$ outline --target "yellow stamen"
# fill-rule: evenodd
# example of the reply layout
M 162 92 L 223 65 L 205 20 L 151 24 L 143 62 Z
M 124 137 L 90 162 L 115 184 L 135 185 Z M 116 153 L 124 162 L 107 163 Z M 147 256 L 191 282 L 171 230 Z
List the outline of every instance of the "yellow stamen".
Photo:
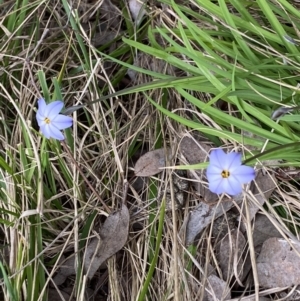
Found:
M 46 124 L 50 124 L 51 122 L 51 121 L 47 116 L 44 120 Z
M 221 172 L 221 176 L 224 178 L 229 178 L 230 174 L 231 173 L 227 170 L 224 170 Z

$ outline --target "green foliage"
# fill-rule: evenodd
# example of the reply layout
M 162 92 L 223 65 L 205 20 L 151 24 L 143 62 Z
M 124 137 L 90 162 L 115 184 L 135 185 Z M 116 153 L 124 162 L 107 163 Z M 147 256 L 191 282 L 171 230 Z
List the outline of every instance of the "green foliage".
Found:
M 75 129 L 65 131 L 66 144 L 91 183 L 97 186 L 110 205 L 116 206 L 120 184 L 124 179 L 128 161 L 145 145 L 144 134 L 134 128 L 135 112 L 127 97 L 140 99 L 143 106 L 146 101 L 157 116 L 152 129 L 147 123 L 147 129 L 152 130 L 150 142 L 155 149 L 168 143 L 162 133 L 170 120 L 188 130 L 196 130 L 217 146 L 237 144 L 245 147 L 245 160 L 253 165 L 259 161 L 266 165 L 273 166 L 268 160 L 282 160 L 277 165 L 299 167 L 300 116 L 297 109 L 275 121 L 270 118 L 273 111 L 282 106 L 299 106 L 300 51 L 296 29 L 300 27 L 300 11 L 288 0 L 259 0 L 255 1 L 217 0 L 178 1 L 166 0 L 162 1 L 173 13 L 174 22 L 171 27 L 166 23 L 155 23 L 151 14 L 138 26 L 134 23 L 126 6 L 120 3 L 123 16 L 121 29 L 112 40 L 96 48 L 91 44 L 95 27 L 87 36 L 82 27 L 83 18 L 78 7 L 70 6 L 71 1 L 38 1 L 18 0 L 7 3 L 0 1 L 1 22 L 0 125 L 0 222 L 3 246 L 14 245 L 11 266 L 1 261 L 0 266 L 3 291 L 8 300 L 21 300 L 26 291 L 27 300 L 46 300 L 49 281 L 47 274 L 52 266 L 54 275 L 61 254 L 72 245 L 80 264 L 79 256 L 94 228 L 94 223 L 99 213 L 104 214 L 97 200 L 87 188 L 61 144 L 57 141 L 44 139 L 38 131 L 35 118 L 36 100 L 42 96 L 47 101 L 63 99 L 67 107 L 84 104 L 84 108 L 74 113 Z M 164 203 L 160 209 L 154 201 L 146 221 L 152 226 L 147 229 L 149 246 L 147 253 L 148 264 L 138 300 L 144 300 L 149 292 L 158 260 L 163 233 Z M 133 64 L 139 53 L 147 54 L 151 59 L 167 63 L 173 73 Z M 147 81 L 122 89 L 122 80 L 129 69 L 145 76 Z M 84 289 L 82 267 L 78 266 L 75 283 L 78 295 Z M 186 108 L 172 108 L 173 95 L 191 108 L 192 114 L 182 114 Z M 147 188 L 150 199 L 157 198 L 159 181 L 154 180 Z M 179 166 L 178 169 L 206 168 L 207 164 L 202 162 L 192 166 Z M 289 210 L 280 206 L 282 216 L 287 219 Z M 105 65 L 113 63 L 114 69 L 108 73 Z M 187 270 L 192 271 L 192 258 L 187 263 Z M 59 240 L 58 255 L 53 245 Z M 115 42 L 117 47 L 110 49 Z
M 152 76 L 158 80 L 127 89 L 113 94 L 115 96 L 161 89 L 173 88 L 185 99 L 191 103 L 211 121 L 218 124 L 220 128 L 216 128 L 199 121 L 189 120 L 162 107 L 158 102 L 145 95 L 155 107 L 174 120 L 208 135 L 222 138 L 224 142 L 234 141 L 261 149 L 271 149 L 279 145 L 285 145 L 300 140 L 298 115 L 287 115 L 277 122 L 270 118 L 271 113 L 281 105 L 289 105 L 298 104 L 299 95 L 297 83 L 299 79 L 298 73 L 299 48 L 285 37 L 296 37 L 293 27 L 289 26 L 289 20 L 293 20 L 293 26 L 300 26 L 298 17 L 299 12 L 286 2 L 281 1 L 287 11 L 280 10 L 269 1 L 258 1 L 245 6 L 236 1 L 226 2 L 220 0 L 218 4 L 210 1 L 198 1 L 199 6 L 203 9 L 202 13 L 197 13 L 193 10 L 172 1 L 163 1 L 174 9 L 178 16 L 176 26 L 172 28 L 160 27 L 148 30 L 151 41 L 150 45 L 124 38 L 124 42 L 132 47 L 163 61 L 185 72 L 188 76 L 179 78 L 158 74 L 132 66 L 132 69 Z M 280 159 L 287 160 L 292 164 L 299 162 L 297 151 L 287 158 L 283 155 Z M 221 110 L 217 105 L 218 101 L 224 101 L 233 112 Z M 198 92 L 207 93 L 212 97 L 208 102 L 198 98 Z M 163 49 L 154 37 L 165 40 L 169 46 Z M 258 20 L 270 24 L 272 28 L 267 31 Z M 260 9 L 261 15 L 254 19 L 254 9 Z M 266 159 L 278 158 L 277 154 L 270 152 Z M 234 7 L 236 11 L 229 10 L 229 6 Z M 101 101 L 107 97 L 100 97 Z M 203 27 L 200 22 L 205 22 Z

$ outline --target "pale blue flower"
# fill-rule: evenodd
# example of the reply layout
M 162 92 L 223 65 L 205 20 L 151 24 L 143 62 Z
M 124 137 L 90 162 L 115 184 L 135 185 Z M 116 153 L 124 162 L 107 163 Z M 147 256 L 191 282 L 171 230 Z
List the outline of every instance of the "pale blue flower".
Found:
M 255 177 L 255 173 L 254 168 L 247 166 L 241 165 L 241 153 L 233 152 L 227 154 L 221 149 L 216 149 L 211 152 L 209 165 L 206 173 L 210 191 L 217 194 L 226 193 L 233 196 L 238 194 L 242 192 L 242 184 L 246 184 L 252 181 Z
M 64 140 L 65 138 L 61 131 L 62 130 L 71 127 L 73 123 L 73 121 L 71 117 L 59 114 L 63 107 L 63 101 L 56 101 L 46 104 L 45 100 L 42 98 L 38 100 L 38 108 L 36 116 L 37 121 L 41 131 L 44 136 L 49 139 L 52 138 L 59 140 Z

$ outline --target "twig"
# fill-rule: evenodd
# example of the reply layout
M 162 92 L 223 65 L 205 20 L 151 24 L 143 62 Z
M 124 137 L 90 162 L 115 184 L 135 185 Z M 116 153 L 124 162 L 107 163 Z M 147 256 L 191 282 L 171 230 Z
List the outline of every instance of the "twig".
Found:
M 127 179 L 125 179 L 124 182 L 123 193 L 122 204 L 126 205 L 126 200 L 128 191 L 128 187 L 129 185 Z

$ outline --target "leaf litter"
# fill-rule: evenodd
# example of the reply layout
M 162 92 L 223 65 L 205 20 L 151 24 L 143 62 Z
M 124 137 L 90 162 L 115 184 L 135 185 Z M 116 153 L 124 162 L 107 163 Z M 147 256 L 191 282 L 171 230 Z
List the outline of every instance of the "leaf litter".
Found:
M 84 262 L 84 268 L 90 280 L 94 275 L 103 262 L 109 258 L 117 252 L 122 249 L 126 242 L 128 237 L 129 225 L 129 213 L 128 208 L 123 203 L 121 209 L 115 212 L 108 216 L 106 220 L 102 226 L 99 233 L 99 238 L 93 238 L 88 245 L 85 253 Z
M 171 150 L 172 149 L 168 149 L 160 148 L 162 149 L 157 149 L 146 153 L 138 159 L 134 167 L 136 177 L 137 176 L 142 177 L 146 177 L 155 175 L 163 171 L 163 169 L 166 165 L 166 157 L 168 159 L 167 160 L 171 160 L 173 156 Z
M 207 188 L 205 176 L 202 170 L 195 171 L 188 171 L 188 177 L 192 180 L 195 191 L 199 197 L 198 199 L 199 203 L 190 213 L 189 217 L 184 223 L 188 224 L 186 232 L 187 236 L 187 241 L 194 242 L 197 235 L 216 218 L 224 216 L 225 212 L 231 212 L 234 206 L 242 202 L 242 195 L 232 199 L 225 197 L 219 203 L 219 197 L 208 190 Z M 88 277 L 91 279 L 99 267 L 108 258 L 122 248 L 127 239 L 128 233 L 129 213 L 128 215 L 128 222 L 125 221 L 127 218 L 125 213 L 124 224 L 127 229 L 126 240 L 118 245 L 111 242 L 109 235 L 115 236 L 119 229 L 112 227 L 115 220 L 114 213 L 107 218 L 100 231 L 98 237 L 93 238 L 88 245 L 85 256 L 88 260 L 84 259 L 85 267 L 85 271 L 88 272 Z M 143 176 L 148 177 L 160 173 L 166 165 L 165 154 L 163 150 L 155 150 L 154 153 L 149 152 L 146 158 L 141 157 L 135 168 L 136 176 Z M 181 146 L 181 152 L 191 164 L 205 161 L 212 146 L 206 142 L 197 142 L 197 148 L 190 147 L 193 143 Z M 266 189 L 270 181 L 269 175 L 264 178 L 258 173 L 256 181 L 261 189 L 263 187 L 263 195 L 256 191 L 254 186 L 250 188 L 254 195 L 261 207 L 272 193 L 274 187 L 269 184 L 269 190 Z M 220 294 L 217 287 L 221 287 L 225 282 L 217 276 L 213 277 L 209 276 L 210 287 L 211 291 L 209 295 L 214 296 L 220 299 L 225 297 L 230 298 L 229 286 L 225 284 Z M 219 244 L 220 247 L 219 254 L 229 252 L 231 240 L 236 241 L 237 229 L 230 229 L 231 232 L 227 234 Z M 259 230 L 266 230 L 263 225 L 257 225 L 258 218 L 257 213 L 259 206 L 254 205 L 252 209 L 252 203 L 249 203 L 251 219 L 255 219 L 254 230 L 254 240 L 259 237 Z M 109 1 L 104 1 L 103 7 L 107 12 L 107 20 L 113 20 L 120 11 L 110 9 L 113 4 Z M 224 275 L 227 270 L 222 266 L 226 264 L 226 256 L 218 259 Z M 138 4 L 138 1 L 129 1 L 130 5 L 129 7 L 135 19 L 139 13 L 137 8 L 137 13 L 133 12 L 131 3 Z M 280 232 L 273 233 L 272 229 L 276 229 L 271 224 L 267 236 L 276 236 Z M 67 267 L 74 266 L 74 260 L 69 259 L 63 265 Z M 285 110 L 278 112 L 274 118 L 278 118 L 287 113 Z M 262 235 L 258 241 L 262 243 L 267 239 Z M 110 41 L 115 37 L 112 30 Z M 102 45 L 108 41 L 100 42 L 98 40 L 99 45 Z M 108 11 L 114 11 L 114 18 L 112 18 L 112 14 Z M 237 237 L 243 237 L 239 231 Z M 269 220 L 265 216 L 265 224 Z M 224 295 L 224 291 L 229 292 L 229 294 Z M 109 233 L 111 229 L 111 233 L 107 235 L 103 232 Z M 233 206 L 233 200 L 237 203 Z M 232 267 L 227 266 L 228 270 Z M 201 151 L 198 150 L 200 145 Z M 112 23 L 110 27 L 114 27 Z
M 222 234 L 220 241 L 217 241 L 215 246 L 217 254 L 216 258 L 225 282 L 216 275 L 212 275 L 207 278 L 213 285 L 206 285 L 205 300 L 213 300 L 214 297 L 223 298 L 227 293 L 227 298 L 230 298 L 230 290 L 227 283 L 233 279 L 243 287 L 242 283 L 251 268 L 251 264 L 247 250 L 247 241 L 243 233 L 245 231 L 242 222 L 240 230 L 234 226 L 229 229 L 226 235 Z M 202 170 L 188 171 L 188 177 L 192 180 L 193 186 L 196 192 L 199 196 L 199 202 L 186 218 L 180 231 L 185 237 L 185 245 L 193 244 L 197 236 L 209 225 L 217 219 L 220 219 L 227 211 L 230 216 L 232 210 L 239 210 L 245 217 L 244 206 L 241 205 L 244 199 L 243 193 L 232 198 L 224 196 L 221 200 L 216 194 L 210 192 L 207 188 L 205 175 Z M 266 200 L 269 199 L 276 187 L 276 180 L 271 171 L 267 173 L 260 171 L 256 175 L 255 184 L 253 182 L 249 188 L 254 197 L 254 201 L 248 203 L 250 220 L 255 219 L 253 234 L 255 251 L 260 251 L 260 246 L 264 243 L 263 252 L 271 252 L 272 248 L 268 249 L 268 241 L 277 239 L 282 236 L 266 216 L 256 215 Z M 191 137 L 184 137 L 181 141 L 179 147 L 181 154 L 188 163 L 193 164 L 207 161 L 208 155 L 212 146 L 203 141 L 198 141 Z M 135 166 L 135 172 L 137 176 L 151 176 L 160 172 L 165 165 L 165 152 L 163 148 L 158 150 L 152 151 L 140 157 Z M 263 273 L 261 270 L 259 276 L 267 288 L 273 288 L 279 284 L 287 286 L 295 284 L 299 280 L 297 272 L 292 281 L 286 282 L 282 280 L 277 282 L 273 265 L 268 266 L 269 262 L 264 262 L 259 266 L 263 266 Z M 262 252 L 257 259 L 260 262 L 269 256 Z M 291 269 L 290 265 L 284 266 L 282 263 L 281 268 L 285 273 L 287 269 Z M 300 270 L 296 260 L 294 258 L 296 266 Z M 263 279 L 267 274 L 268 280 Z M 240 220 L 236 217 L 236 223 Z M 291 279 L 287 277 L 283 279 Z
M 207 187 L 205 175 L 202 171 L 195 170 L 195 172 L 199 177 L 195 186 L 196 189 L 202 200 L 190 213 L 187 223 L 186 232 L 186 244 L 188 245 L 192 243 L 197 235 L 208 225 L 212 222 L 212 220 L 222 215 L 236 205 L 241 203 L 243 199 L 243 194 L 240 194 L 231 198 L 224 196 L 220 202 L 218 195 L 209 192 Z M 184 137 L 181 142 L 180 146 L 180 150 L 188 162 L 191 164 L 207 161 L 209 151 L 211 147 L 205 143 L 190 137 Z M 260 171 L 255 181 L 260 189 L 256 189 L 252 184 L 250 189 L 255 193 L 256 200 L 257 198 L 262 206 L 265 199 L 271 195 L 276 186 L 275 178 L 274 178 L 268 174 L 264 175 Z M 255 204 L 251 206 L 251 216 L 253 217 L 259 209 Z M 262 191 L 264 195 L 260 195 L 258 191 Z M 189 173 L 194 177 L 194 174 Z
M 283 237 L 267 216 L 258 214 L 266 200 L 269 200 L 273 192 L 277 186 L 277 180 L 274 176 L 272 170 L 269 169 L 268 172 L 258 171 L 255 181 L 250 186 L 250 198 L 246 195 L 246 199 L 249 210 L 249 219 L 253 220 L 254 226 L 252 233 L 257 260 L 259 283 L 267 289 L 272 289 L 280 287 L 291 287 L 296 284 L 300 283 L 300 243 L 293 241 L 288 241 L 282 238 Z M 238 212 L 238 216 L 246 216 L 243 205 L 244 195 L 239 195 L 232 198 L 224 197 L 220 200 L 218 196 L 210 193 L 207 190 L 205 174 L 200 170 L 195 170 L 189 173 L 189 177 L 197 182 L 193 185 L 199 196 L 199 203 L 189 214 L 185 220 L 181 229 L 181 233 L 185 233 L 185 241 L 186 245 L 193 244 L 200 233 L 212 222 L 226 213 L 228 214 L 233 211 Z M 247 237 L 243 237 L 246 233 L 241 222 L 242 220 L 237 218 L 236 221 L 237 226 L 229 229 L 227 235 L 221 235 L 221 241 L 217 242 L 216 246 L 218 265 L 222 272 L 223 279 L 230 281 L 233 279 L 242 286 L 252 267 L 247 248 Z M 211 147 L 205 141 L 199 141 L 190 137 L 185 137 L 181 140 L 180 149 L 181 153 L 189 164 L 194 164 L 206 161 Z M 207 300 L 211 299 L 211 294 L 219 295 L 221 284 L 217 285 L 213 288 L 210 296 L 206 295 Z M 247 300 L 255 300 L 249 296 Z M 294 249 L 289 245 L 293 243 Z M 240 230 L 237 229 L 239 223 Z
M 126 205 L 122 204 L 122 207 L 108 216 L 102 226 L 97 237 L 92 238 L 86 247 L 83 259 L 84 272 L 88 277 L 91 280 L 95 274 L 104 262 L 123 248 L 128 238 L 129 224 L 130 217 L 128 209 Z M 53 279 L 56 285 L 60 285 L 65 282 L 66 278 L 75 274 L 75 257 L 74 255 L 61 264 L 61 266 L 57 274 Z

